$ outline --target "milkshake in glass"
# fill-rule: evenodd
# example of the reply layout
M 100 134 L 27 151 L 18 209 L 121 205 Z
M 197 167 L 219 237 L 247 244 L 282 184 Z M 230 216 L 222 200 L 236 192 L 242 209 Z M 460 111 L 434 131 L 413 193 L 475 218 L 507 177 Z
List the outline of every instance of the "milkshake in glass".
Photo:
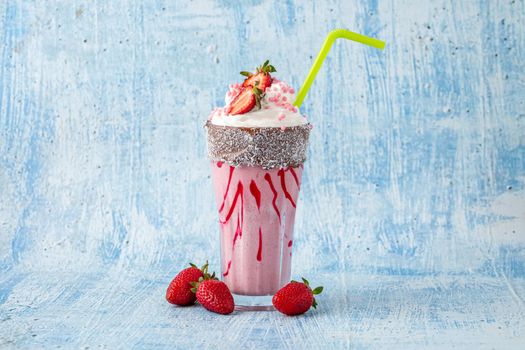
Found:
M 248 78 L 241 84 L 231 84 L 226 97 L 226 107 L 213 110 L 206 124 L 208 137 L 208 154 L 211 161 L 212 179 L 214 187 L 219 217 L 221 254 L 221 277 L 233 294 L 237 308 L 254 309 L 271 309 L 271 296 L 290 281 L 294 220 L 311 126 L 292 103 L 295 99 L 295 90 L 288 85 L 271 76 L 275 69 L 266 62 L 253 73 L 241 72 Z

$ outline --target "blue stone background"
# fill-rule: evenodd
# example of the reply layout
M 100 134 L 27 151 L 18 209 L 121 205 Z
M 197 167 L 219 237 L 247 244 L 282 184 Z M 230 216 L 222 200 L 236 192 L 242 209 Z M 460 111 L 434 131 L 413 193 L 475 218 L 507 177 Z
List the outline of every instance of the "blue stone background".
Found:
M 242 1 L 8 1 L 0 1 L 0 348 L 269 348 L 370 348 L 411 349 L 432 348 L 521 349 L 525 343 L 525 8 L 524 0 L 488 1 Z M 210 179 L 203 124 L 211 109 L 222 104 L 228 84 L 241 80 L 239 71 L 253 68 L 269 58 L 278 71 L 275 76 L 299 88 L 328 31 L 342 27 L 387 41 L 384 52 L 350 42 L 336 41 L 301 109 L 314 124 L 297 215 L 292 275 L 326 286 L 317 310 L 296 318 L 265 312 L 217 316 L 198 307 L 176 308 L 163 301 L 165 289 L 172 276 L 190 261 L 201 263 L 208 258 L 215 269 L 220 269 L 217 219 Z

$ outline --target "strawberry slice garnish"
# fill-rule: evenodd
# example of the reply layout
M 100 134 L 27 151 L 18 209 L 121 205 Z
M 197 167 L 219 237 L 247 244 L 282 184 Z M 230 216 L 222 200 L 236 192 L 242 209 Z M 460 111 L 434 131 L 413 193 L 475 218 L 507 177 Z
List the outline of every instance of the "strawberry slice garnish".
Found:
M 256 105 L 260 108 L 260 99 L 262 91 L 256 87 L 249 86 L 242 89 L 240 93 L 233 99 L 226 111 L 226 113 L 232 115 L 243 114 L 248 112 L 252 110 Z
M 254 74 L 247 78 L 243 83 L 243 87 L 254 86 L 256 86 L 263 91 L 265 91 L 265 89 L 271 85 L 272 80 L 270 74 L 260 72 L 255 74 Z
M 256 87 L 263 92 L 271 85 L 272 79 L 270 73 L 276 72 L 275 68 L 269 64 L 269 60 L 266 60 L 262 66 L 256 68 L 256 73 L 251 73 L 246 71 L 242 71 L 241 74 L 247 77 L 243 83 L 243 87 L 250 87 L 248 86 Z
M 231 102 L 226 111 L 227 114 L 232 115 L 243 114 L 251 111 L 256 106 L 260 108 L 260 100 L 266 89 L 271 85 L 272 81 L 271 73 L 276 71 L 274 67 L 270 65 L 267 59 L 262 66 L 256 68 L 256 73 L 251 73 L 246 71 L 242 71 L 241 74 L 247 77 L 242 85 L 242 89 L 238 94 Z

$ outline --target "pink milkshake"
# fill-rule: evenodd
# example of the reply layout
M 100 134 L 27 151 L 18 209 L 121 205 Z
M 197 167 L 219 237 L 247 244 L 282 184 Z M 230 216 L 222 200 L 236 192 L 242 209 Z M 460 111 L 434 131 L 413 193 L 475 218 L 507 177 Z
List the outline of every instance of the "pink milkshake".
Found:
M 223 279 L 233 293 L 243 295 L 272 295 L 282 286 L 290 280 L 292 250 L 293 240 L 293 228 L 302 172 L 302 166 L 294 168 L 264 170 L 258 167 L 235 167 L 215 161 L 212 165 L 212 174 L 219 213 L 219 219 L 221 230 L 221 244 L 222 272 Z
M 271 296 L 290 280 L 294 221 L 309 135 L 311 126 L 291 103 L 295 99 L 294 89 L 270 76 L 274 69 L 266 63 L 247 78 L 243 84 L 232 84 L 226 96 L 226 107 L 215 109 L 206 124 L 208 132 L 208 153 L 211 160 L 212 177 L 219 216 L 221 251 L 221 273 L 223 281 L 227 284 L 234 296 L 237 306 L 254 307 L 271 305 Z

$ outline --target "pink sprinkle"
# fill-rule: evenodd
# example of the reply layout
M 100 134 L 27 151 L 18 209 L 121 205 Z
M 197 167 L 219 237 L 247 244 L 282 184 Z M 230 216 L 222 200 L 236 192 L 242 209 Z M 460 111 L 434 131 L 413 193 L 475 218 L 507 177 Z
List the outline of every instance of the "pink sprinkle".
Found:
M 287 101 L 287 97 L 285 96 L 283 96 L 282 99 L 283 101 Z
M 278 120 L 281 121 L 285 118 L 285 116 L 282 112 L 280 115 L 279 113 Z
M 310 123 L 308 127 L 311 129 L 313 129 L 313 125 L 311 124 Z
M 291 89 L 290 87 L 289 92 L 293 94 L 294 92 L 295 94 L 295 91 L 292 87 Z
M 298 109 L 295 107 L 292 108 L 292 109 L 294 113 L 297 113 Z
M 282 126 L 280 127 L 281 131 L 285 131 L 286 127 L 284 126 Z

